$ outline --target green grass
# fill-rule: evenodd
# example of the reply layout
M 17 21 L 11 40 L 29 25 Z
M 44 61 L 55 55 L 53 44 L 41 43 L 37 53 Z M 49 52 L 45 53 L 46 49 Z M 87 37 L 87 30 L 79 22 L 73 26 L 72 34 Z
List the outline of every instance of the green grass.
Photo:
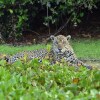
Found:
M 0 53 L 11 54 L 11 55 L 22 51 L 33 50 L 44 48 L 47 48 L 45 47 L 47 46 L 43 45 L 37 44 L 39 45 L 26 46 L 18 46 L 14 47 L 14 46 L 0 45 Z
M 81 39 L 76 39 L 78 40 L 73 40 L 72 42 L 72 46 L 76 54 L 79 58 L 89 58 L 100 59 L 100 40 L 88 39 L 87 40 L 85 39 L 79 40 Z
M 76 39 L 78 40 L 73 40 L 72 42 L 72 46 L 76 54 L 79 58 L 89 58 L 100 59 L 100 40 L 96 40 L 92 39 L 93 40 L 88 39 L 84 39 L 80 40 L 82 39 Z M 14 54 L 21 51 L 28 50 L 33 50 L 42 48 L 46 48 L 46 46 L 42 44 L 43 45 L 38 44 L 38 45 L 29 46 L 25 46 L 21 47 L 23 46 L 16 47 L 4 45 L 0 45 L 0 52 L 3 53 L 10 54 Z

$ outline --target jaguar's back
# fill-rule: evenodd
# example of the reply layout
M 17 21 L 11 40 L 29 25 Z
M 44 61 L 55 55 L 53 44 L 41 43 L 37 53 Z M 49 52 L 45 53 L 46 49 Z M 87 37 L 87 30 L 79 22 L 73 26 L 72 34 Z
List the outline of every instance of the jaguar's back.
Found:
M 6 60 L 9 64 L 13 63 L 19 59 L 23 59 L 25 57 L 29 60 L 36 58 L 41 59 L 45 58 L 45 57 L 48 53 L 49 52 L 45 49 L 40 49 L 40 50 L 26 51 L 21 52 L 14 55 L 7 59 Z

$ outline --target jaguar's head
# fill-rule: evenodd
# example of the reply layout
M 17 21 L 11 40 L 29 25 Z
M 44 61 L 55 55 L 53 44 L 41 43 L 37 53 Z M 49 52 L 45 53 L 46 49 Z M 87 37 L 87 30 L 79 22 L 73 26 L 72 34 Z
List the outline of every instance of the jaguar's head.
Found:
M 71 36 L 69 35 L 65 37 L 66 36 L 60 35 L 56 36 L 52 35 L 50 37 L 52 41 L 52 46 L 53 52 L 58 54 L 62 54 L 67 50 L 72 49 L 72 48 L 69 43 L 69 41 L 71 38 Z

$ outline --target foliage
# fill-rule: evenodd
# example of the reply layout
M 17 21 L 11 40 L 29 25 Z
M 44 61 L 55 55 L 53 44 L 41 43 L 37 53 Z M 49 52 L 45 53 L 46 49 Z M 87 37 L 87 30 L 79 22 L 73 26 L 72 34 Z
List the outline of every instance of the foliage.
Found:
M 34 4 L 34 0 L 33 3 L 31 0 L 27 0 L 23 1 L 23 0 L 22 1 L 14 0 L 6 0 L 8 1 L 4 0 L 1 0 L 0 3 L 1 7 L 0 5 L 0 17 L 1 17 L 0 21 L 1 25 L 0 28 L 2 29 L 1 31 L 1 35 L 2 33 L 3 37 L 7 39 L 7 38 L 12 37 L 16 39 L 16 37 L 18 37 L 22 34 L 23 28 L 28 27 L 28 23 L 27 25 L 26 23 L 28 19 L 28 15 L 29 17 L 28 12 L 29 10 L 27 6 L 28 4 L 31 5 L 29 4 Z M 33 14 L 34 16 L 34 13 Z
M 96 3 L 100 1 L 96 0 L 41 0 L 41 3 L 44 5 L 46 5 L 48 11 L 47 12 L 47 16 L 45 18 L 45 25 L 49 26 L 47 25 L 51 22 L 53 24 L 58 22 L 62 20 L 60 19 L 64 20 L 61 18 L 65 18 L 65 20 L 68 20 L 69 16 L 71 16 L 71 20 L 74 24 L 78 25 L 76 24 L 81 22 L 81 18 L 84 16 L 84 9 L 88 9 L 90 11 L 94 8 L 96 8 Z
M 44 100 L 56 100 L 54 99 L 64 100 L 68 99 L 69 100 L 79 100 L 83 99 L 88 100 L 88 99 L 95 100 L 99 99 L 100 95 L 100 71 L 98 70 L 91 70 L 91 71 L 82 67 L 77 70 L 74 69 L 74 67 L 69 67 L 64 64 L 60 64 L 52 65 L 49 64 L 49 61 L 45 60 L 44 60 L 40 64 L 36 58 L 35 60 L 33 60 L 26 62 L 23 63 L 20 61 L 15 62 L 13 65 L 7 65 L 4 61 L 0 61 L 0 97 L 2 100 L 5 99 L 12 99 L 16 100 L 21 99 L 29 100 L 27 99 L 39 100 L 43 99 Z
M 44 23 L 44 25 L 49 26 L 51 24 L 57 24 L 63 20 L 64 21 L 69 19 L 69 16 L 71 16 L 71 21 L 76 25 L 81 22 L 81 19 L 84 15 L 84 10 L 87 9 L 90 11 L 94 8 L 96 7 L 96 3 L 99 2 L 100 4 L 99 0 L 19 0 L 21 1 L 15 0 L 0 0 L 0 23 L 1 34 L 2 34 L 4 38 L 13 37 L 19 37 L 24 29 L 29 27 L 30 28 L 33 23 L 31 22 L 39 22 L 38 20 L 42 20 L 42 23 Z M 35 18 L 38 18 L 37 21 Z

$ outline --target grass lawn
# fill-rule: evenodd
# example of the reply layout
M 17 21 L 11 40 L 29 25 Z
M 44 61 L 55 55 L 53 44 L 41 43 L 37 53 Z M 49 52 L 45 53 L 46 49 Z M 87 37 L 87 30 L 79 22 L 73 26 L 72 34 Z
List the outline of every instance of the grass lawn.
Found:
M 34 50 L 43 48 L 47 48 L 46 47 L 45 45 L 37 44 L 39 45 L 26 46 L 18 46 L 14 47 L 14 46 L 0 45 L 0 53 L 11 54 L 11 55 L 22 51 L 30 50 Z
M 76 54 L 79 58 L 87 58 L 92 59 L 90 58 L 96 59 L 100 59 L 100 40 L 98 39 L 99 40 L 89 39 L 77 39 L 79 40 L 74 40 L 72 41 L 72 45 Z
M 98 40 L 90 39 L 92 40 L 88 39 L 77 39 L 72 41 L 71 40 L 72 47 L 73 47 L 76 54 L 79 58 L 87 58 L 100 59 L 100 40 Z M 11 55 L 21 51 L 28 50 L 33 50 L 37 49 L 46 48 L 46 45 L 41 44 L 43 45 L 37 44 L 39 45 L 27 46 L 21 46 L 17 47 L 19 46 L 16 47 L 4 45 L 0 45 L 0 52 L 2 53 L 11 54 Z

